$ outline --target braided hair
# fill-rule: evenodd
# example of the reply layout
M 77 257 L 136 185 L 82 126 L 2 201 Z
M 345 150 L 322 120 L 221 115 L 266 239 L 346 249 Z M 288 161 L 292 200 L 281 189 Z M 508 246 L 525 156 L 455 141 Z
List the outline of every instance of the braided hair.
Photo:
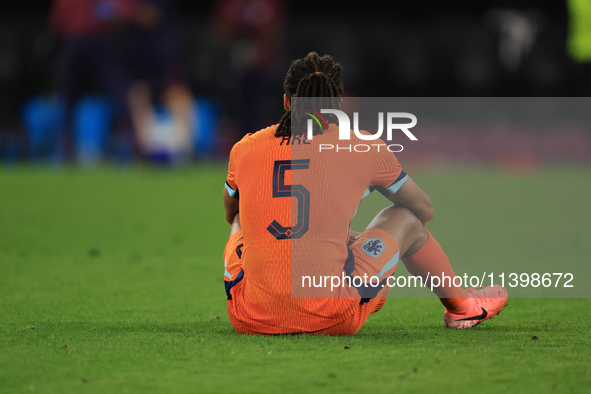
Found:
M 288 71 L 284 81 L 284 89 L 285 93 L 289 98 L 294 97 L 314 97 L 325 98 L 326 103 L 321 103 L 323 108 L 338 108 L 340 105 L 340 98 L 344 89 L 342 77 L 342 68 L 340 64 L 335 62 L 331 56 L 325 55 L 321 57 L 315 52 L 310 52 L 306 57 L 293 61 Z M 293 134 L 303 134 L 304 130 L 292 130 L 291 126 L 292 122 L 292 109 L 290 108 L 282 117 L 278 126 L 275 132 L 275 137 L 289 136 Z M 321 133 L 321 131 L 314 130 L 314 134 Z M 301 111 L 294 110 L 293 113 L 301 113 Z

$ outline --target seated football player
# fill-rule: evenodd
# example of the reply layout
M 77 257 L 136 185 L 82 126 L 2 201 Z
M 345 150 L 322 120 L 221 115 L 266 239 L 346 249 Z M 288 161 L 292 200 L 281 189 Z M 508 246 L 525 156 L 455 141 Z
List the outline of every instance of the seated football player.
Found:
M 430 199 L 401 167 L 394 154 L 385 149 L 375 149 L 365 153 L 343 156 L 341 152 L 319 150 L 320 144 L 338 144 L 338 126 L 332 122 L 324 129 L 314 129 L 313 138 L 309 139 L 306 131 L 292 128 L 293 98 L 321 97 L 338 103 L 343 92 L 342 67 L 327 55 L 321 57 L 313 52 L 293 62 L 285 77 L 283 103 L 286 112 L 277 124 L 247 135 L 232 148 L 223 198 L 227 220 L 231 228 L 224 254 L 226 295 L 230 321 L 237 332 L 248 334 L 312 333 L 326 335 L 353 335 L 362 327 L 369 315 L 380 310 L 390 289 L 384 282 L 393 274 L 400 258 L 412 275 L 422 277 L 429 287 L 434 273 L 453 278 L 454 272 L 444 251 L 425 226 L 435 215 Z M 444 327 L 460 329 L 473 327 L 499 313 L 507 302 L 507 289 L 497 285 L 481 289 L 457 287 L 447 280 L 432 288 L 445 308 Z M 312 271 L 330 273 L 342 278 L 367 277 L 382 284 L 373 292 L 369 282 L 355 284 L 345 280 L 338 296 L 329 295 L 330 288 L 297 296 L 291 293 L 306 281 L 298 277 L 302 270 L 294 265 L 296 260 L 305 262 Z M 376 188 L 393 203 L 375 217 L 361 234 L 350 231 L 350 223 L 362 198 Z M 351 144 L 363 141 L 352 133 Z

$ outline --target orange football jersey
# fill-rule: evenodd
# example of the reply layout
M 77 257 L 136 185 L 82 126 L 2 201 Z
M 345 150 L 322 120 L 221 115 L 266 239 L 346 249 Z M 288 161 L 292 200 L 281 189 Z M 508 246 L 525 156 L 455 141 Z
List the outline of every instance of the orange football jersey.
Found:
M 363 141 L 352 135 L 349 141 L 338 141 L 338 126 L 331 124 L 327 130 L 309 140 L 304 136 L 274 137 L 276 125 L 246 136 L 232 148 L 230 157 L 226 188 L 231 195 L 239 200 L 239 210 L 243 235 L 241 253 L 241 285 L 228 290 L 232 301 L 229 311 L 233 318 L 257 332 L 263 333 L 310 332 L 323 330 L 344 321 L 353 311 L 352 306 L 360 300 L 355 294 L 346 292 L 337 297 L 316 297 L 319 293 L 300 291 L 301 275 L 340 275 L 351 258 L 351 251 L 347 244 L 350 223 L 362 199 L 375 187 L 385 194 L 395 193 L 407 178 L 396 158 L 382 141 Z M 366 145 L 361 150 L 355 151 L 355 145 Z

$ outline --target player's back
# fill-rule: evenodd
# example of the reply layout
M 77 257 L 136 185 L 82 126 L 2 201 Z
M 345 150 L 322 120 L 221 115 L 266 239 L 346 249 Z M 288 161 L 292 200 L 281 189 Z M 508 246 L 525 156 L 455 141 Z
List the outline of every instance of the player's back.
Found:
M 243 237 L 242 260 L 245 282 L 241 287 L 240 315 L 252 326 L 258 322 L 270 333 L 320 330 L 345 319 L 352 303 L 359 301 L 351 298 L 303 298 L 307 293 L 301 291 L 302 275 L 341 275 L 344 265 L 351 256 L 347 244 L 349 225 L 365 192 L 380 177 L 395 179 L 401 171 L 392 153 L 386 152 L 392 162 L 380 163 L 384 153 L 370 152 L 354 152 L 350 149 L 336 150 L 335 146 L 353 146 L 361 140 L 339 141 L 337 127 L 332 125 L 324 133 L 309 140 L 304 136 L 274 137 L 276 125 L 243 138 L 234 148 L 230 157 L 228 184 L 237 192 Z

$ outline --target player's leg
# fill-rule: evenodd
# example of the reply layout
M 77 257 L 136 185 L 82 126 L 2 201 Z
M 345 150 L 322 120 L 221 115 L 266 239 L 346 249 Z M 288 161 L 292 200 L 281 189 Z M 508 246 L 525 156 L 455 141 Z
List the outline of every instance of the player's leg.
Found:
M 403 207 L 392 206 L 381 211 L 374 219 L 363 234 L 378 230 L 384 231 L 391 235 L 399 246 L 402 260 L 408 270 L 412 275 L 419 276 L 428 281 L 427 285 L 431 288 L 431 277 L 439 276 L 439 286 L 433 288 L 434 292 L 440 299 L 446 310 L 444 318 L 446 327 L 457 328 L 470 328 L 499 313 L 505 305 L 507 298 L 507 291 L 500 286 L 492 286 L 480 291 L 473 289 L 464 290 L 453 285 L 454 272 L 446 255 L 439 244 L 424 226 L 420 220 L 409 210 Z M 452 280 L 444 281 L 442 277 L 450 277 Z
M 401 256 L 410 251 L 411 253 L 419 249 L 427 238 L 421 226 L 415 224 L 418 220 L 414 214 L 405 208 L 387 208 L 378 214 L 363 233 L 359 234 L 350 245 L 350 251 L 354 258 L 348 260 L 344 267 L 345 274 L 351 279 L 352 287 L 343 287 L 343 297 L 360 298 L 359 302 L 351 315 L 344 322 L 317 333 L 325 335 L 353 335 L 363 326 L 369 315 L 380 310 L 384 304 L 389 291 L 388 280 L 394 273 Z
M 391 206 L 382 210 L 372 221 L 368 226 L 368 230 L 374 228 L 382 229 L 392 235 L 400 247 L 400 256 L 411 274 L 421 276 L 426 280 L 427 276 L 438 275 L 442 273 L 447 276 L 454 277 L 454 273 L 450 263 L 440 246 L 412 211 L 404 207 Z M 434 292 L 448 309 L 454 309 L 468 298 L 467 292 L 460 287 L 450 286 L 450 283 L 446 283 L 441 286 L 434 288 Z
M 224 261 L 225 269 L 224 280 L 227 297 L 228 315 L 232 325 L 238 333 L 256 335 L 260 335 L 258 332 L 252 331 L 248 325 L 244 323 L 243 319 L 239 319 L 240 313 L 240 308 L 235 305 L 242 296 L 242 289 L 244 285 L 244 273 L 241 260 L 243 255 L 243 233 L 241 228 L 239 215 L 237 213 L 231 226 L 229 237 L 224 252 Z

